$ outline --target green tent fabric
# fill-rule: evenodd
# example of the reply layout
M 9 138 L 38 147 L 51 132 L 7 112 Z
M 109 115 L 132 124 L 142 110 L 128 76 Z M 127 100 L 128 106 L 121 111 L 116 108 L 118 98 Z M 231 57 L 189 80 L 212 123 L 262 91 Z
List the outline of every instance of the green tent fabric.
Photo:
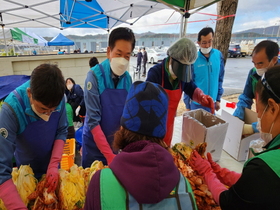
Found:
M 153 1 L 161 3 L 166 3 L 172 6 L 178 7 L 178 8 L 186 10 L 190 10 L 194 9 L 199 8 L 199 10 L 203 9 L 221 0 L 150 0 Z
M 33 44 L 38 44 L 38 39 L 34 38 L 17 28 L 14 28 L 10 30 L 11 32 L 12 37 L 15 41 L 16 40 L 26 43 Z

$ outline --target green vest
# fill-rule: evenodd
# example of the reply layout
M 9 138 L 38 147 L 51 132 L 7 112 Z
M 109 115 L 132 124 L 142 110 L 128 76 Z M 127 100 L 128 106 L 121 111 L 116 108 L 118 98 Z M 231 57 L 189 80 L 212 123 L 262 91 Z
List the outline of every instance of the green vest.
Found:
M 167 198 L 158 203 L 154 204 L 138 204 L 131 194 L 127 192 L 119 182 L 109 167 L 101 170 L 100 179 L 100 195 L 101 209 L 108 210 L 112 209 L 113 210 L 123 210 L 127 209 L 147 210 L 145 209 L 154 210 L 168 210 L 172 209 L 177 210 L 175 209 L 182 210 L 190 210 L 194 209 L 197 210 L 196 202 L 195 201 L 191 186 L 182 174 L 180 174 L 180 180 L 178 184 L 170 194 Z
M 253 157 L 246 162 L 245 165 L 246 166 L 248 162 L 255 158 L 259 158 L 263 160 L 278 176 L 280 179 L 280 143 L 280 135 L 278 135 L 273 141 L 272 143 L 267 150 L 263 151 L 259 153 L 254 153 L 257 155 Z M 277 146 L 277 145 L 279 145 L 278 149 Z M 275 147 L 276 145 L 276 149 Z M 273 148 L 275 149 L 272 149 Z

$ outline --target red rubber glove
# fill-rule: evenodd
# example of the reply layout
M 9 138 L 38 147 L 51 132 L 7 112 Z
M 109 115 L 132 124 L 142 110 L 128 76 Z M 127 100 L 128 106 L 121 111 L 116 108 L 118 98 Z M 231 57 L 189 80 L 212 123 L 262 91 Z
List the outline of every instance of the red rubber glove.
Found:
M 211 112 L 213 115 L 215 111 L 215 107 L 213 99 L 208 95 L 205 95 L 201 89 L 197 88 L 196 88 L 192 96 L 192 99 L 203 106 L 207 107 L 211 109 Z
M 107 161 L 108 165 L 110 165 L 110 164 L 116 155 L 113 152 L 99 124 L 98 126 L 94 127 L 91 131 L 94 140 L 98 148 L 102 154 L 103 154 Z
M 0 197 L 2 200 L 5 206 L 8 210 L 28 210 L 17 191 L 16 187 L 13 182 L 12 179 L 10 179 L 1 184 L 0 187 Z
M 240 178 L 241 174 L 233 171 L 231 171 L 225 168 L 221 168 L 220 165 L 213 161 L 212 157 L 210 153 L 207 153 L 207 158 L 214 172 L 217 176 L 218 179 L 224 184 L 230 187 L 237 182 L 238 179 Z
M 199 173 L 203 177 L 208 188 L 212 194 L 213 198 L 219 206 L 219 199 L 220 193 L 228 189 L 218 180 L 218 179 L 216 175 L 213 171 L 209 162 L 201 157 L 196 150 L 194 150 L 190 158 L 190 164 L 193 169 Z
M 48 188 L 48 193 L 51 192 L 55 191 L 56 188 L 59 180 L 59 177 L 58 166 L 61 160 L 63 152 L 64 144 L 65 143 L 64 141 L 59 139 L 60 140 L 55 140 L 52 151 L 52 153 L 49 165 L 48 166 L 46 177 L 46 180 L 45 187 Z

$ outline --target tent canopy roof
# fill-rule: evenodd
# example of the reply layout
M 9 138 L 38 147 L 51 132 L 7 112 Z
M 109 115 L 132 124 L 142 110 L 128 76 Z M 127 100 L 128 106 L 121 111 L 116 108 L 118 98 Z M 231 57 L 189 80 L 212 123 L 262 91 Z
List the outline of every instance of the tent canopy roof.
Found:
M 19 27 L 22 28 L 56 28 L 60 29 L 73 28 L 100 28 L 109 30 L 121 23 L 134 24 L 139 18 L 143 16 L 165 8 L 177 8 L 177 11 L 181 12 L 180 9 L 188 10 L 203 6 L 211 2 L 217 2 L 217 0 L 93 0 L 89 2 L 84 0 L 26 0 L 22 1 L 6 0 L 0 0 L 0 16 L 0 23 L 4 24 L 7 28 Z
M 60 33 L 50 41 L 48 42 L 48 46 L 65 46 L 74 45 L 74 42 L 66 37 Z

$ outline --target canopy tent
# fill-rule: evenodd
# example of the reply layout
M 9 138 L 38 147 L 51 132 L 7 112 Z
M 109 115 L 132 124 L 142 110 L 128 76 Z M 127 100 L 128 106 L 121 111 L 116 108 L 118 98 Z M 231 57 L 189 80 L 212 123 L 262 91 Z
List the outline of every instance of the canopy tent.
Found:
M 38 39 L 38 41 L 37 45 L 42 46 L 48 46 L 48 41 L 42 37 L 32 32 L 27 31 L 26 33 L 31 36 L 37 39 Z
M 38 44 L 38 39 L 35 38 L 27 34 L 18 28 L 13 28 L 12 30 L 11 28 L 12 39 L 20 41 L 24 43 L 33 44 Z
M 7 29 L 0 31 L 0 40 L 4 40 L 4 38 L 8 41 L 14 41 L 12 40 L 18 41 L 22 43 L 32 44 L 37 45 L 39 40 L 29 35 L 17 28 L 13 28 L 15 29 Z
M 60 33 L 50 41 L 48 42 L 48 46 L 67 46 L 74 45 L 74 42 L 66 37 Z
M 165 8 L 172 8 L 184 15 L 186 11 L 197 8 L 216 2 L 220 0 L 35 0 L 16 1 L 10 0 L 0 0 L 0 14 L 2 14 L 2 24 L 5 24 L 5 27 L 38 28 L 46 28 L 44 27 L 61 29 L 74 28 L 99 28 L 109 30 L 121 23 L 134 24 L 137 20 L 143 16 Z
M 6 76 L 1 76 L 0 79 L 0 100 L 2 100 L 11 92 L 16 88 L 30 79 L 30 76 L 24 75 L 10 75 Z
M 191 15 L 209 6 L 223 0 L 149 0 L 151 1 L 160 2 L 165 5 L 172 9 L 173 9 L 178 12 L 182 15 L 181 22 L 180 33 L 180 37 L 184 37 L 186 34 L 187 20 L 190 16 Z M 190 10 L 194 10 L 192 11 L 190 13 Z
M 38 39 L 33 37 L 29 35 L 17 28 L 11 29 L 5 29 L 3 27 L 1 31 L 0 29 L 0 44 L 5 45 L 5 51 L 6 55 L 15 55 L 15 45 L 21 51 L 19 48 L 19 46 L 25 46 L 29 47 L 38 46 Z M 9 47 L 11 49 L 12 47 L 13 51 L 9 51 Z

